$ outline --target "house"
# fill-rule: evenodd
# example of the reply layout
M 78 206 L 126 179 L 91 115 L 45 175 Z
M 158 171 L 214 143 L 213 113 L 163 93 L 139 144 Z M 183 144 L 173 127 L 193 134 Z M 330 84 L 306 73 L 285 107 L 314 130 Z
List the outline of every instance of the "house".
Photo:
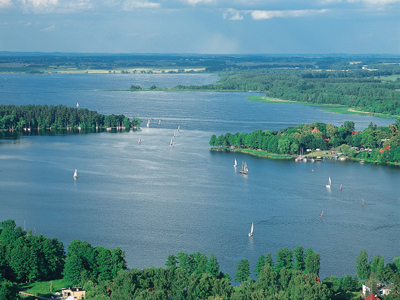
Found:
M 330 139 L 324 134 L 322 135 L 322 139 L 328 142 L 329 142 Z
M 386 147 L 380 150 L 379 150 L 381 154 L 386 150 L 390 150 L 390 146 L 386 146 Z
M 312 133 L 320 132 L 320 131 L 316 126 L 312 131 Z
M 390 294 L 390 293 L 393 288 L 393 284 L 387 284 L 387 285 L 380 283 L 377 284 L 378 289 L 378 293 L 381 295 L 386 295 Z M 370 287 L 366 286 L 367 285 L 362 285 L 362 293 L 363 295 L 370 294 L 371 292 Z M 365 299 L 369 299 L 368 297 Z
M 390 294 L 390 293 L 393 288 L 393 284 L 387 284 L 389 285 L 384 285 L 380 287 L 379 292 L 382 295 L 386 295 Z
M 62 288 L 62 299 L 66 299 L 69 297 L 73 297 L 75 300 L 75 298 L 79 300 L 85 297 L 86 290 L 85 292 L 82 288 L 83 287 L 72 287 L 72 288 L 65 289 L 67 288 Z
M 379 298 L 375 295 L 371 293 L 372 294 L 370 294 L 363 300 L 380 300 L 380 298 Z

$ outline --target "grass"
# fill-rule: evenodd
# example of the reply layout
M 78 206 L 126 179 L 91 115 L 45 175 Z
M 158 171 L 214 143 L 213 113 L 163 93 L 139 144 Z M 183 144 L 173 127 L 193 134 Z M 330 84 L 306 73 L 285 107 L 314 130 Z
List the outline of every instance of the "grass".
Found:
M 333 113 L 349 114 L 362 115 L 372 115 L 377 117 L 388 118 L 398 118 L 398 115 L 393 115 L 380 113 L 376 113 L 361 111 L 356 108 L 345 106 L 338 104 L 320 104 L 305 102 L 301 102 L 288 100 L 284 100 L 262 96 L 251 96 L 246 98 L 252 102 L 271 103 L 279 103 L 298 104 L 303 105 L 324 107 L 318 110 L 325 111 Z
M 291 155 L 285 155 L 273 153 L 268 153 L 270 152 L 256 150 L 248 149 L 239 149 L 235 151 L 261 157 L 265 157 L 275 159 L 291 159 L 295 157 Z
M 21 284 L 19 286 L 20 291 L 30 294 L 36 295 L 37 296 L 50 297 L 56 292 L 60 292 L 61 294 L 61 289 L 63 288 L 67 288 L 71 286 L 72 286 L 69 282 L 63 279 L 60 279 L 56 280 L 52 280 L 52 293 L 50 293 L 50 281 L 38 282 L 31 283 Z M 24 299 L 29 298 L 28 296 Z
M 398 77 L 399 79 L 400 77 L 400 75 L 396 74 L 398 75 L 394 75 L 384 76 L 377 77 L 374 79 L 379 79 L 383 81 L 396 81 Z

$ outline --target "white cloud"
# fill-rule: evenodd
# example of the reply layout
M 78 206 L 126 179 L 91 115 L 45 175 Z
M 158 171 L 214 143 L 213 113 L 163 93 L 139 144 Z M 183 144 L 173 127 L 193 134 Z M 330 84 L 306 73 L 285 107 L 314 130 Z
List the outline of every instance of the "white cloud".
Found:
M 19 4 L 22 10 L 26 13 L 51 13 L 49 12 L 62 13 L 80 11 L 89 9 L 94 8 L 90 0 L 13 0 Z
M 240 12 L 234 9 L 231 8 L 227 10 L 223 13 L 223 17 L 224 19 L 235 20 L 243 20 L 244 16 L 240 14 Z
M 265 10 L 261 11 L 261 10 L 248 11 L 251 15 L 252 19 L 257 20 L 261 20 L 275 18 L 294 18 L 311 16 L 328 12 L 328 10 L 326 9 L 322 9 L 320 10 L 281 10 L 271 11 Z
M 122 10 L 125 10 L 130 11 L 137 8 L 156 8 L 160 7 L 160 3 L 150 2 L 146 1 L 128 0 L 129 1 L 124 1 L 121 3 L 122 7 Z
M 12 6 L 12 1 L 10 0 L 0 0 L 0 8 L 8 8 Z
M 400 0 L 348 0 L 349 3 L 353 3 L 362 2 L 370 5 L 379 6 L 383 6 L 389 4 L 396 3 L 400 3 Z
M 187 2 L 191 5 L 196 5 L 200 3 L 212 3 L 216 1 L 214 0 L 187 0 Z
M 325 13 L 329 11 L 328 9 L 315 10 L 311 9 L 305 10 L 245 10 L 239 11 L 231 8 L 226 10 L 223 14 L 223 19 L 236 20 L 243 20 L 243 14 L 250 14 L 253 20 L 262 20 L 276 18 L 293 18 L 306 17 L 320 14 Z

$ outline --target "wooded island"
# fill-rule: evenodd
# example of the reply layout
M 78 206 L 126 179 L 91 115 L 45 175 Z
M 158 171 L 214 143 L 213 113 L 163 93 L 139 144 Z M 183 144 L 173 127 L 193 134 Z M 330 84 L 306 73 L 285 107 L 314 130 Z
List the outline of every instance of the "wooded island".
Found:
M 273 131 L 257 129 L 250 133 L 238 133 L 232 134 L 228 133 L 218 136 L 212 134 L 209 143 L 213 150 L 241 151 L 252 154 L 262 156 L 268 156 L 278 158 L 293 158 L 303 154 L 309 158 L 321 155 L 321 151 L 326 152 L 326 156 L 332 157 L 332 153 L 339 153 L 349 158 L 370 162 L 400 164 L 400 119 L 397 119 L 395 124 L 388 125 L 388 127 L 379 127 L 372 123 L 367 128 L 362 131 L 355 131 L 353 121 L 346 121 L 339 127 L 333 125 L 317 122 L 290 127 L 277 131 Z M 257 150 L 262 150 L 268 153 L 264 155 Z M 278 154 L 279 156 L 269 154 Z M 326 151 L 330 151 L 329 155 Z
M 123 127 L 129 129 L 132 127 L 140 127 L 141 119 L 133 117 L 132 121 L 123 115 L 115 115 L 113 114 L 108 116 L 100 114 L 95 111 L 91 111 L 83 108 L 74 108 L 61 105 L 25 105 L 18 106 L 12 105 L 0 105 L 0 130 L 19 130 L 30 131 L 34 129 L 84 129 L 107 128 L 112 128 Z

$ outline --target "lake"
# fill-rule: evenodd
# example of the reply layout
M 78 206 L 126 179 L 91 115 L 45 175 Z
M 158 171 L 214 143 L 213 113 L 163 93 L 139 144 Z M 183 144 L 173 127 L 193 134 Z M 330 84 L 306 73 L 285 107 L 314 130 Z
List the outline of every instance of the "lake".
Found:
M 400 168 L 396 167 L 327 160 L 322 162 L 296 162 L 292 160 L 275 160 L 234 153 L 212 152 L 208 143 L 212 134 L 247 132 L 257 129 L 274 130 L 316 121 L 340 125 L 347 120 L 354 121 L 357 130 L 362 130 L 371 122 L 381 126 L 392 124 L 395 120 L 366 116 L 346 115 L 324 112 L 315 107 L 290 104 L 252 103 L 245 98 L 256 93 L 191 92 L 110 92 L 105 89 L 127 89 L 134 83 L 146 88 L 154 84 L 159 87 L 210 83 L 218 79 L 208 74 L 184 74 L 28 75 L 0 74 L 0 104 L 46 104 L 75 106 L 78 101 L 81 107 L 104 114 L 123 114 L 129 117 L 136 116 L 143 120 L 142 130 L 116 133 L 108 132 L 85 134 L 30 135 L 0 140 L 0 220 L 13 219 L 21 226 L 50 238 L 57 237 L 66 246 L 74 239 L 85 240 L 92 244 L 112 248 L 119 247 L 125 251 L 129 268 L 163 267 L 169 254 L 202 252 L 216 254 L 222 272 L 227 272 L 234 278 L 236 263 L 243 258 L 249 259 L 252 275 L 259 255 L 271 252 L 274 258 L 277 248 L 310 247 L 321 255 L 321 277 L 356 274 L 356 256 L 365 248 L 371 261 L 375 254 L 383 255 L 387 264 L 399 255 L 400 213 Z M 249 176 L 240 175 L 233 166 L 235 160 L 248 162 Z M 72 176 L 76 167 L 80 177 L 74 181 Z M 247 235 L 254 221 L 254 237 Z M 328 177 L 332 177 L 332 188 L 327 190 Z M 169 144 L 175 132 L 174 147 Z M 150 118 L 150 128 L 145 127 Z M 323 218 L 318 217 L 323 209 Z

